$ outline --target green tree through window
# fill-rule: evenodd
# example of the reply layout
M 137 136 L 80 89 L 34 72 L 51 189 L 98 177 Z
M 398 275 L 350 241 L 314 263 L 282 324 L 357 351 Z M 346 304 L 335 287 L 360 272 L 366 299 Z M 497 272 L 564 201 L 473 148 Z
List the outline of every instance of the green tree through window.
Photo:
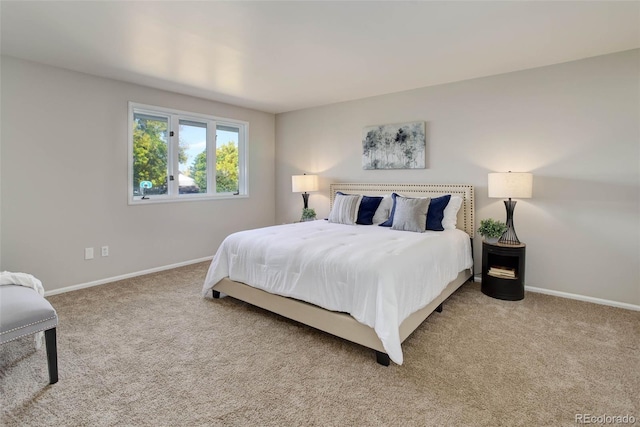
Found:
M 141 181 L 150 181 L 154 188 L 158 189 L 157 194 L 165 194 L 166 192 L 168 151 L 167 153 L 167 120 L 160 118 L 156 119 L 146 118 L 136 116 L 134 121 L 133 138 L 133 157 L 134 159 L 133 170 L 134 181 L 133 179 L 134 190 L 138 189 Z
M 238 148 L 234 143 L 229 142 L 216 148 L 216 192 L 238 192 Z M 206 153 L 202 151 L 194 160 L 190 168 L 190 174 L 200 189 L 207 189 L 206 170 Z
M 134 189 L 138 189 L 141 181 L 150 181 L 153 186 L 155 194 L 165 194 L 168 171 L 167 164 L 168 160 L 167 139 L 167 120 L 164 118 L 153 118 L 142 116 L 135 116 L 133 133 L 134 179 Z M 179 162 L 184 163 L 187 161 L 186 151 L 184 146 L 180 146 L 178 152 Z

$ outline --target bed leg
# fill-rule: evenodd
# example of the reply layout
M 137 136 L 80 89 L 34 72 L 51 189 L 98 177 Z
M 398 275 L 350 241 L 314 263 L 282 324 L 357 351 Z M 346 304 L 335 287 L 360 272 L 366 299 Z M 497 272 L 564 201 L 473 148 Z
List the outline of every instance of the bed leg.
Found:
M 443 310 L 443 304 L 441 303 L 435 310 L 436 312 L 441 313 Z
M 378 351 L 376 351 L 376 357 L 377 363 L 382 365 L 385 366 L 389 366 L 390 364 L 390 359 L 388 355 L 388 354 Z
M 213 290 L 213 295 L 212 295 L 214 299 L 216 299 L 220 298 L 220 292 L 218 291 Z

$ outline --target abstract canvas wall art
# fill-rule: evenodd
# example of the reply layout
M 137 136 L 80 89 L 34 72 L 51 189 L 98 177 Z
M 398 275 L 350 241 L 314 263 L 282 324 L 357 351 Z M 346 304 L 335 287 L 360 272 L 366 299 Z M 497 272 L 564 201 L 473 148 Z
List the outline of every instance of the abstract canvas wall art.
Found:
M 362 164 L 364 170 L 387 169 L 424 169 L 426 164 L 426 149 L 425 122 L 411 122 L 406 123 L 382 125 L 365 127 L 363 131 L 362 143 L 363 149 Z

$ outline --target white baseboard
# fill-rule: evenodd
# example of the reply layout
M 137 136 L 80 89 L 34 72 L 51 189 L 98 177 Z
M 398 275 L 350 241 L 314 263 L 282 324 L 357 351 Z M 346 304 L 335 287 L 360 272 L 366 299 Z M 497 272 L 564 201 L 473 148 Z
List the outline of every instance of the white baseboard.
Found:
M 213 256 L 212 256 L 186 261 L 145 270 L 99 280 L 75 285 L 70 286 L 45 292 L 45 296 L 49 296 L 68 292 L 76 290 L 95 286 L 113 282 L 126 279 L 153 273 L 167 270 L 198 263 L 212 260 Z
M 525 290 L 531 292 L 539 293 L 571 299 L 583 301 L 597 304 L 611 306 L 636 311 L 640 311 L 640 305 L 636 305 L 632 304 L 609 300 L 591 297 L 575 294 L 535 287 L 525 286 Z
M 616 307 L 636 311 L 640 311 L 640 305 L 631 304 L 591 297 L 575 294 L 541 288 L 533 287 L 525 285 L 525 290 L 531 292 L 545 294 L 570 299 L 578 300 L 597 304 Z M 474 275 L 474 281 L 478 283 L 482 282 L 482 275 Z

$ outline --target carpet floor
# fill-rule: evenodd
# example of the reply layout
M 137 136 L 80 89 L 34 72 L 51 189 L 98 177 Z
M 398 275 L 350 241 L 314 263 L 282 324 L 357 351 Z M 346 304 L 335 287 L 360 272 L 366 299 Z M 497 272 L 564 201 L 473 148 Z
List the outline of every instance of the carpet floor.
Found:
M 49 297 L 59 316 L 58 336 L 59 382 L 49 386 L 45 348 L 35 351 L 32 336 L 0 346 L 0 424 L 6 426 L 364 426 L 489 426 L 576 425 L 576 414 L 605 415 L 632 415 L 640 422 L 640 313 L 527 292 L 523 301 L 511 302 L 493 299 L 481 294 L 479 283 L 466 283 L 445 302 L 443 313 L 433 313 L 403 344 L 405 364 L 386 367 L 376 364 L 374 352 L 230 298 L 215 300 L 199 295 L 208 265 L 203 263 Z

